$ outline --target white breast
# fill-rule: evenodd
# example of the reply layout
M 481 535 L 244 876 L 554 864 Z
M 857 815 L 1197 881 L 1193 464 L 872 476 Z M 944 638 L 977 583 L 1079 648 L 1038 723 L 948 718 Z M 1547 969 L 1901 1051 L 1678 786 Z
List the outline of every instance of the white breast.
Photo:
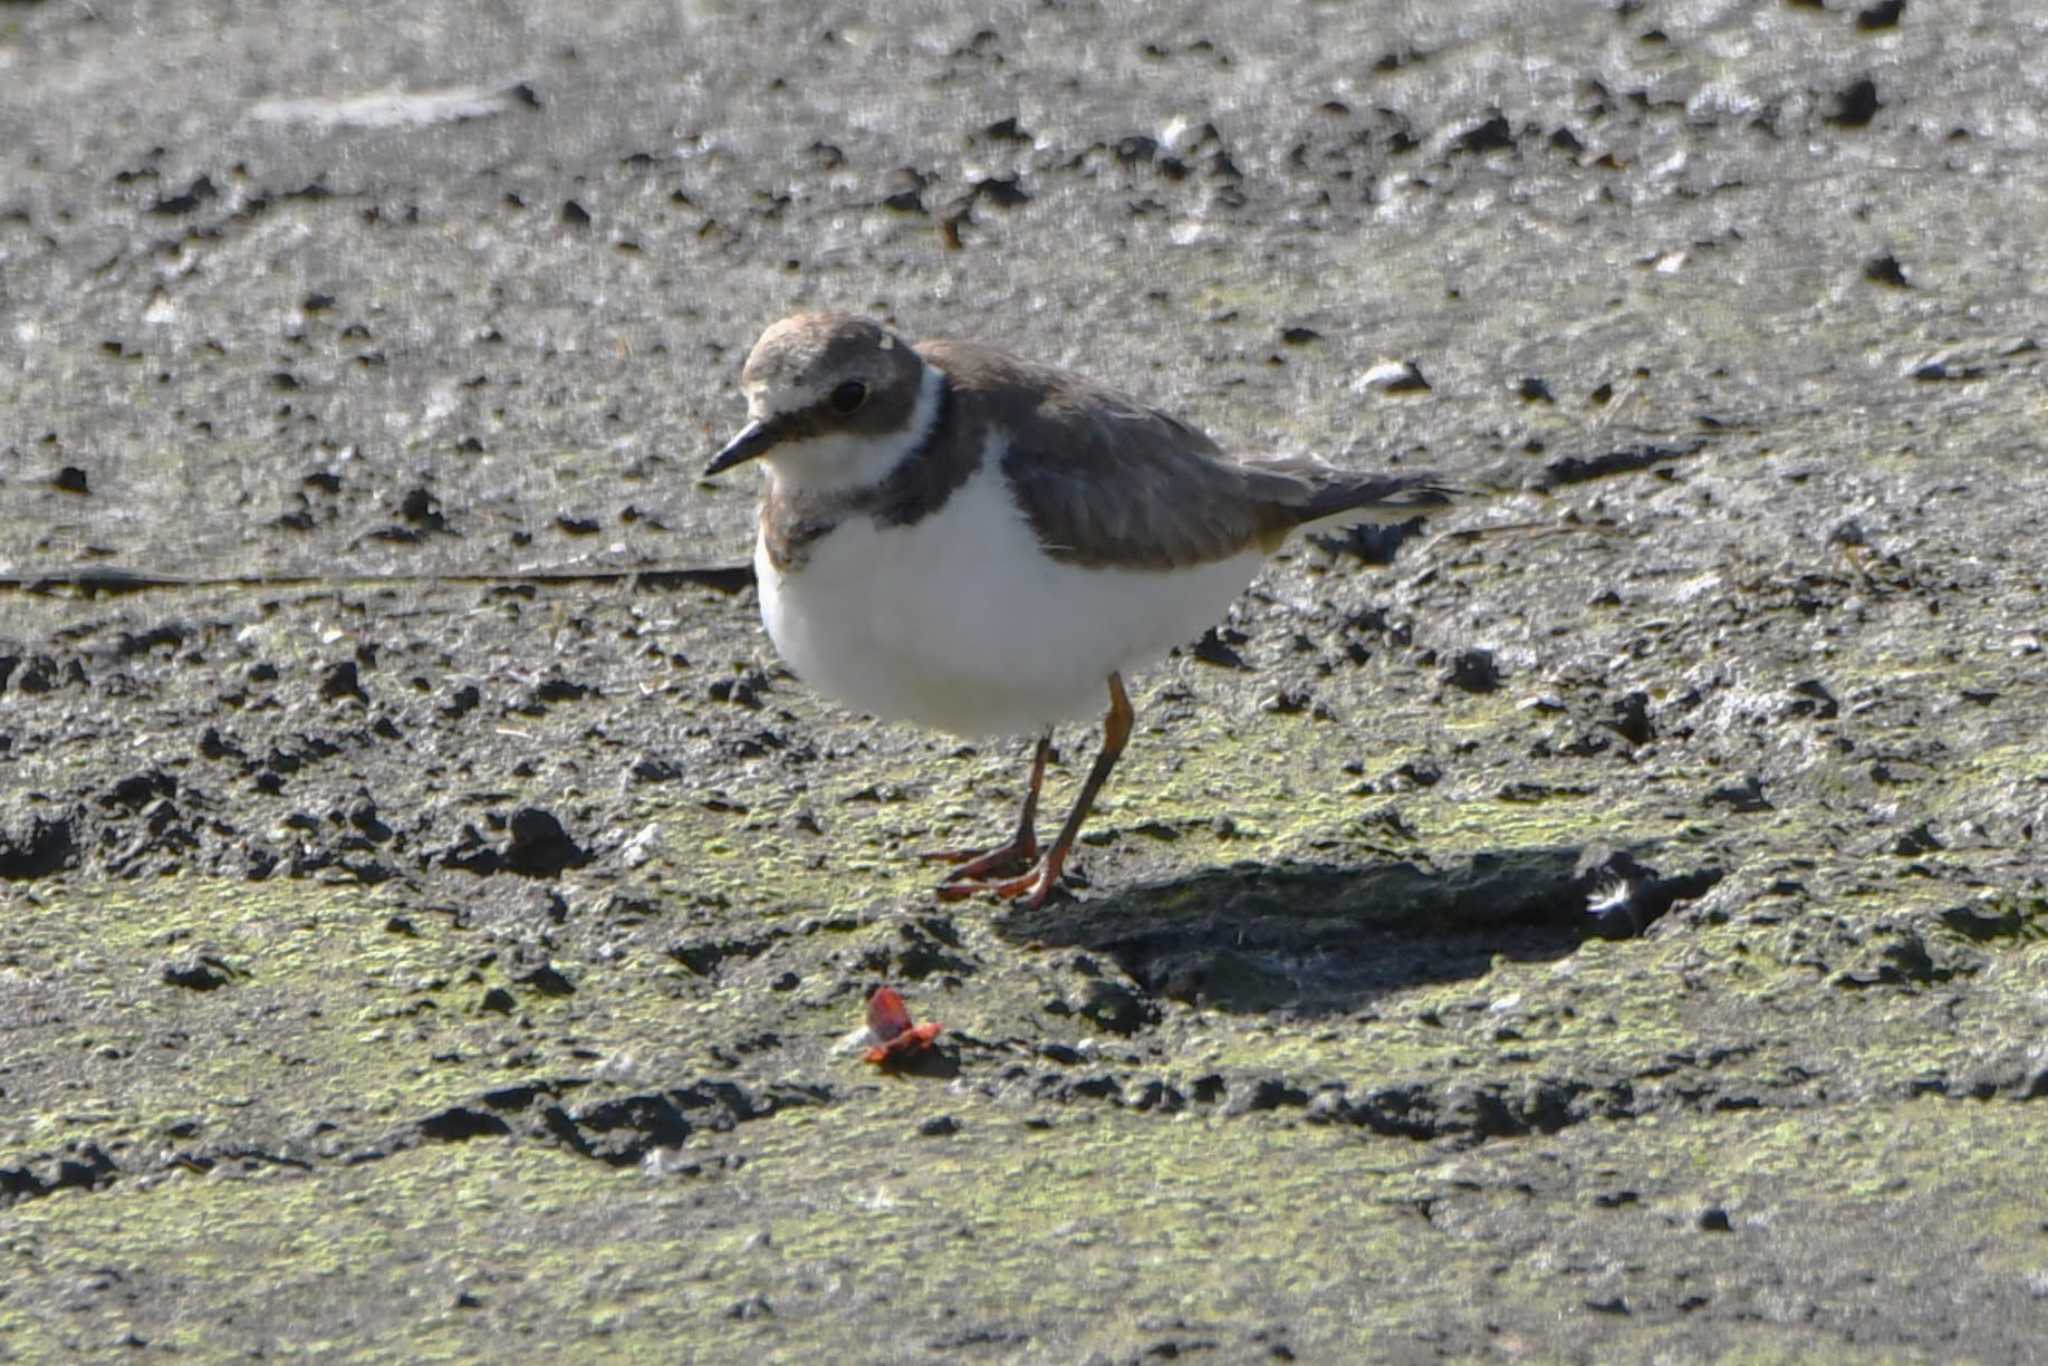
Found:
M 1168 571 L 1078 567 L 1049 559 L 1003 483 L 997 451 L 990 450 L 975 474 L 935 513 L 912 526 L 880 528 L 868 516 L 852 516 L 814 544 L 800 568 L 781 576 L 758 545 L 755 558 L 764 622 L 782 657 L 809 685 L 855 709 L 967 736 L 1026 734 L 1058 721 L 1091 717 L 1106 709 L 1108 673 L 1148 665 L 1215 624 L 1263 561 L 1256 548 L 1200 567 Z

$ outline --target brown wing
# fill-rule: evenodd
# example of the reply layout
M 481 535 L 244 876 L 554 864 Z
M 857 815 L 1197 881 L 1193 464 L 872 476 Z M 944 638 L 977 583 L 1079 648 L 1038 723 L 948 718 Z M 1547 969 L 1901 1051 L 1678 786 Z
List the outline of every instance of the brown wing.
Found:
M 1041 542 L 1055 558 L 1086 566 L 1168 569 L 1226 558 L 1254 545 L 1270 551 L 1296 526 L 1353 512 L 1395 521 L 1447 502 L 1452 491 L 1427 474 L 1361 476 L 1308 460 L 1240 464 L 1227 459 L 1212 440 L 1187 424 L 1117 391 L 967 343 L 932 340 L 916 349 L 947 373 L 956 390 L 982 396 L 972 409 L 1033 437 L 1014 441 L 1003 458 L 1002 471 Z M 986 431 L 962 432 L 980 450 Z
M 919 351 L 946 372 L 957 391 L 981 395 L 973 409 L 1030 436 L 1013 440 L 1002 462 L 1003 473 L 1042 543 L 1057 558 L 1084 565 L 1169 568 L 1224 558 L 1243 549 L 1261 535 L 1261 517 L 1241 467 L 1228 462 L 1205 434 L 1122 393 L 967 343 L 935 341 L 920 344 Z M 979 447 L 985 432 L 967 434 Z

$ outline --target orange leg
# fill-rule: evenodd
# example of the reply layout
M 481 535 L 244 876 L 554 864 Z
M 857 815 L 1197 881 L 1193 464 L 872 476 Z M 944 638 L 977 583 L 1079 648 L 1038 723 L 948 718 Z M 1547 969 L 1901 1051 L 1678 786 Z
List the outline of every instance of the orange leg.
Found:
M 919 855 L 924 860 L 959 864 L 943 881 L 942 886 L 958 882 L 974 882 L 1006 867 L 1029 863 L 1037 858 L 1039 850 L 1035 829 L 1037 806 L 1052 742 L 1052 733 L 1049 727 L 1037 740 L 1029 784 L 1015 834 L 1007 844 L 990 849 L 966 849 L 931 851 Z
M 1038 909 L 1058 882 L 1074 842 L 1098 794 L 1129 740 L 1134 714 L 1118 673 L 1108 675 L 1110 706 L 1105 719 L 1103 745 L 1054 844 L 1028 872 L 1014 879 L 979 882 L 949 880 L 938 889 L 941 899 L 961 899 L 983 889 L 1017 902 L 1027 909 Z

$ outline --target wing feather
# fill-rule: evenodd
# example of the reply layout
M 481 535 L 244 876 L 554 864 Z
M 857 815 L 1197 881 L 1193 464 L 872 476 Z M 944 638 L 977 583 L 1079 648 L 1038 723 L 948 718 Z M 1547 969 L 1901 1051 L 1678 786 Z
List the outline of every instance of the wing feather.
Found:
M 955 405 L 956 415 L 971 409 L 981 424 L 1000 422 L 1016 436 L 1003 451 L 1002 470 L 1021 508 L 1049 554 L 1083 566 L 1173 569 L 1227 558 L 1255 545 L 1270 551 L 1297 525 L 1353 515 L 1355 520 L 1402 520 L 1449 501 L 1451 490 L 1429 474 L 1359 475 L 1308 459 L 1243 464 L 1228 459 L 1209 437 L 1181 420 L 1110 388 L 972 344 L 938 339 L 918 344 L 919 353 L 946 372 L 956 392 L 977 394 L 980 402 Z M 981 430 L 959 433 L 979 445 L 991 433 Z

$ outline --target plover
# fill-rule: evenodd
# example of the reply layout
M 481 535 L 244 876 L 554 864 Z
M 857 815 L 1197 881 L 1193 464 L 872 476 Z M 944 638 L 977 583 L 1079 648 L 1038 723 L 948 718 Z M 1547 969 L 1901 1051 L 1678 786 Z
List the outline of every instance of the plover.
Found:
M 750 420 L 708 464 L 709 476 L 758 459 L 766 468 L 754 558 L 763 620 L 777 649 L 801 680 L 855 709 L 968 737 L 1037 734 L 1028 787 L 1013 837 L 997 847 L 926 854 L 956 865 L 938 890 L 947 900 L 986 890 L 1036 908 L 1058 882 L 1078 832 L 1130 736 L 1133 714 L 1121 676 L 1200 636 L 1252 580 L 1264 560 L 1295 528 L 1403 521 L 1448 504 L 1454 491 L 1431 473 L 1358 474 L 1306 459 L 1233 462 L 1201 431 L 1123 394 L 1062 370 L 957 340 L 910 342 L 885 325 L 855 316 L 810 312 L 775 322 L 755 343 L 741 375 Z M 1108 691 L 1103 744 L 1055 841 L 1040 853 L 1035 816 L 1055 723 L 1090 716 Z

